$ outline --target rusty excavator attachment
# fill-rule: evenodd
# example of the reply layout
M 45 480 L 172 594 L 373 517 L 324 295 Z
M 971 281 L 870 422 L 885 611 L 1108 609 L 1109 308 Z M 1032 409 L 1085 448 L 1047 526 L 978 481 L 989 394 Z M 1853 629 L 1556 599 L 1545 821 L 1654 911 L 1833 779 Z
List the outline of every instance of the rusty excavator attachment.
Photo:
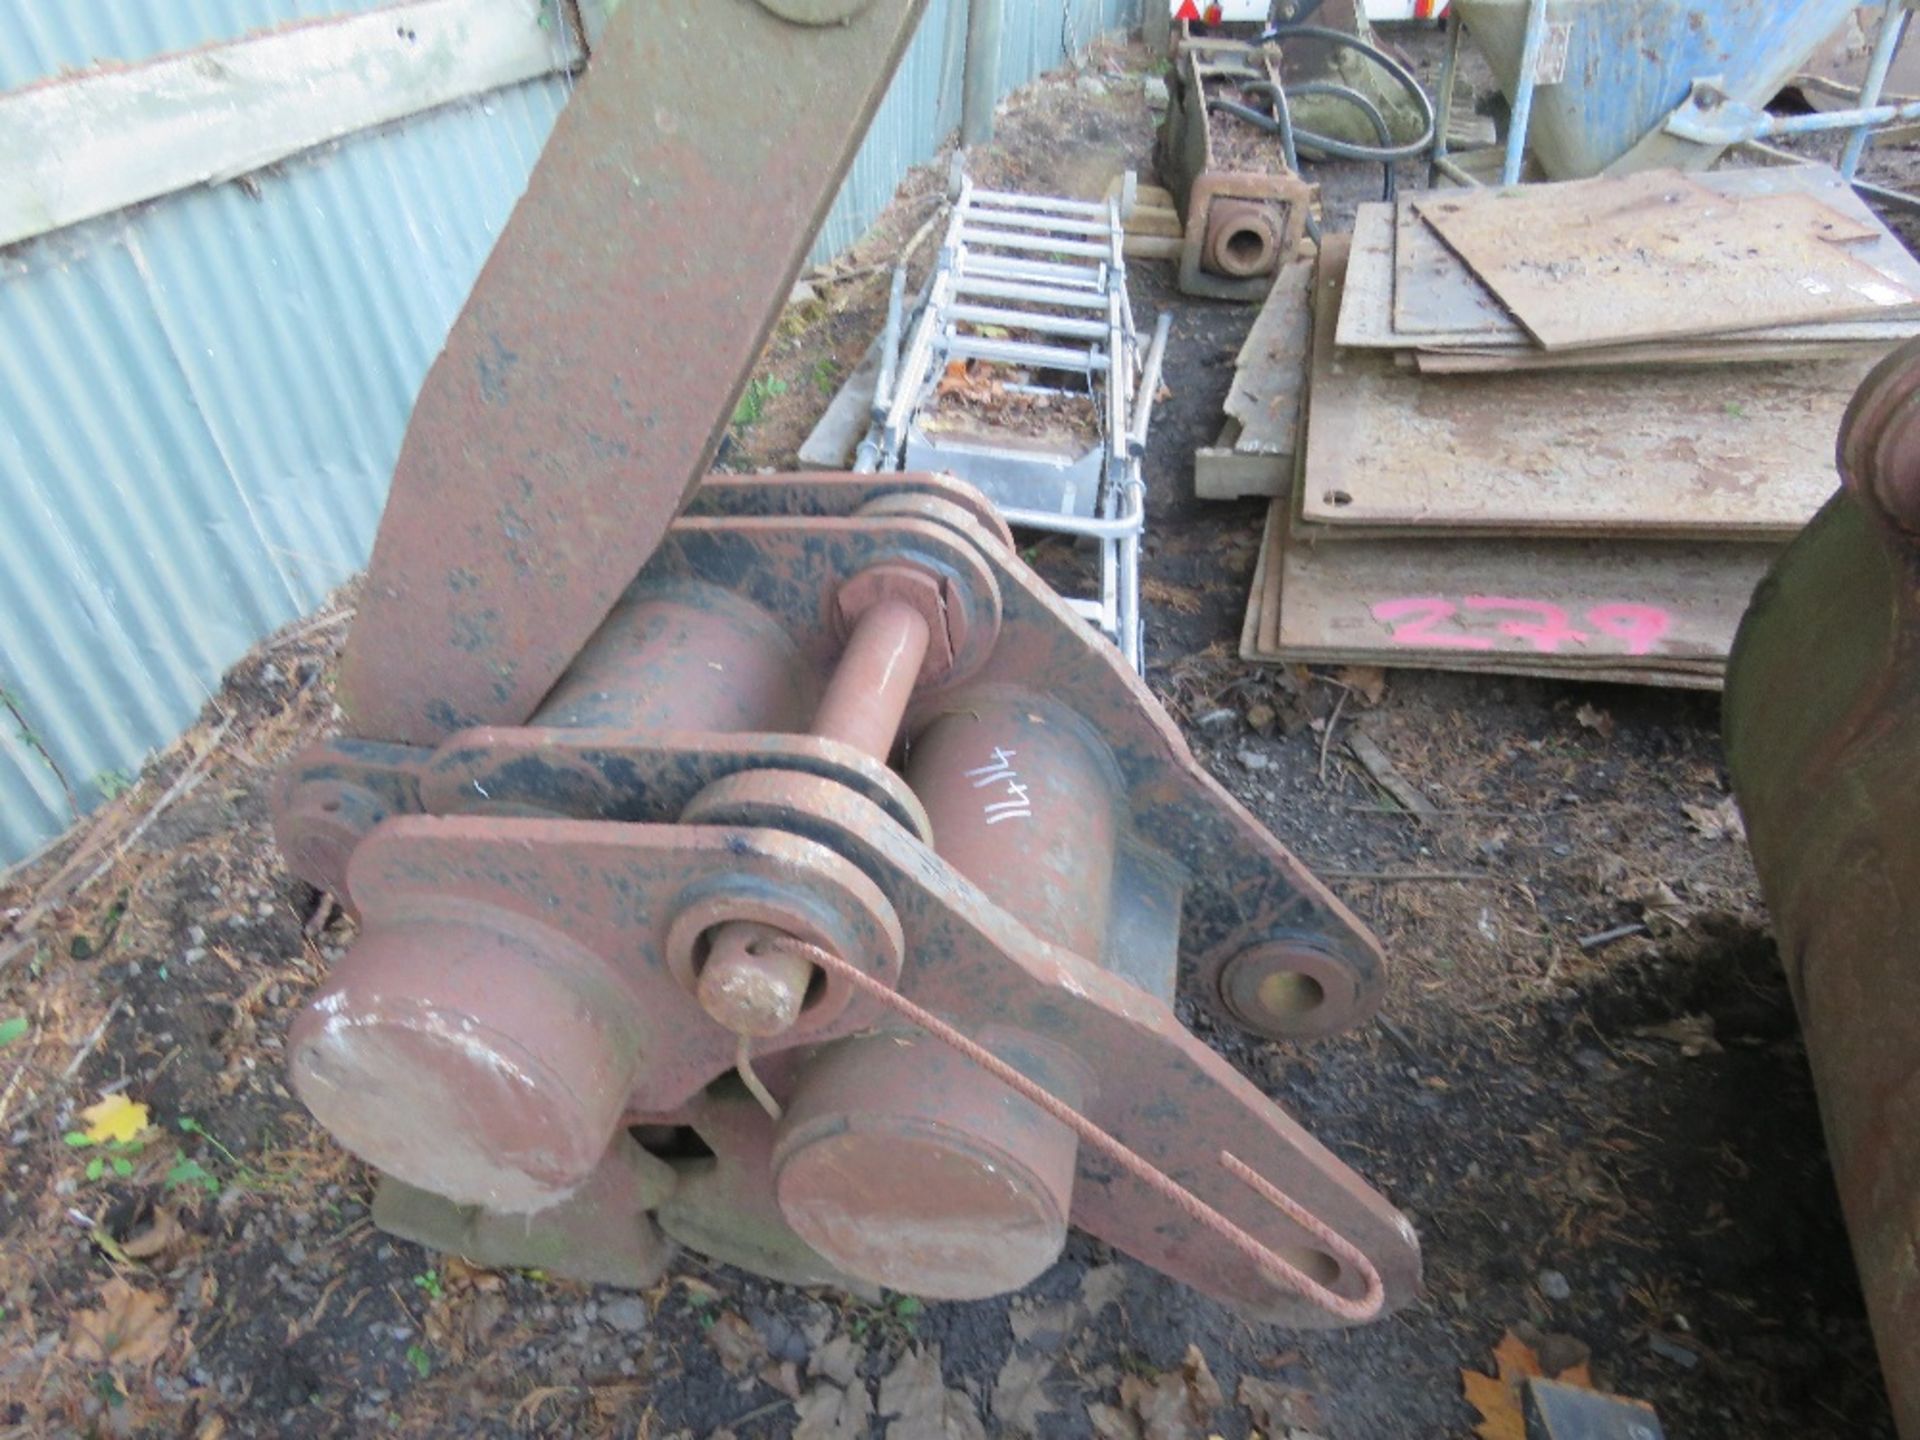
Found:
M 1208 776 L 1120 654 L 1027 570 L 989 502 L 939 476 L 813 474 L 703 479 L 733 406 L 921 8 L 908 0 L 725 0 L 725 19 L 661 0 L 625 0 L 425 385 L 406 438 L 341 677 L 347 732 L 299 755 L 278 783 L 276 830 L 290 868 L 350 907 L 360 934 L 293 1029 L 288 1052 L 296 1092 L 343 1144 L 384 1173 L 375 1216 L 389 1230 L 480 1260 L 638 1286 L 660 1273 L 675 1242 L 782 1281 L 965 1299 L 1021 1288 L 1056 1260 L 1071 1223 L 1194 1288 L 1269 1319 L 1302 1325 L 1364 1321 L 1407 1300 L 1418 1286 L 1418 1242 L 1405 1219 L 1175 1018 L 1175 996 L 1264 1037 L 1307 1040 L 1355 1024 L 1379 1003 L 1383 960 L 1366 929 Z
M 1842 423 L 1837 457 L 1843 487 L 1781 555 L 1744 617 L 1728 667 L 1724 727 L 1728 761 L 1783 963 L 1803 1028 L 1833 1168 L 1899 1433 L 1920 1438 L 1920 822 L 1920 502 L 1920 341 L 1894 350 L 1860 385 Z

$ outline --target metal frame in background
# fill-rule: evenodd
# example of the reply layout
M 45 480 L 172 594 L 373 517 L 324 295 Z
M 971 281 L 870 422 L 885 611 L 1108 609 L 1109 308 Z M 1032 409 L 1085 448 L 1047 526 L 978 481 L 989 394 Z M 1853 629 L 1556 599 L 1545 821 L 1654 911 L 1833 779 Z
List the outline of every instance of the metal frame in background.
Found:
M 1920 197 L 1856 179 L 1857 169 L 1873 131 L 1920 119 L 1920 101 L 1894 106 L 1879 103 L 1885 81 L 1917 0 L 1884 0 L 1885 14 L 1856 108 L 1798 116 L 1777 116 L 1725 95 L 1719 77 L 1697 77 L 1686 99 L 1662 122 L 1662 129 L 1679 138 L 1710 146 L 1749 145 L 1777 158 L 1782 153 L 1759 143 L 1767 139 L 1833 130 L 1851 131 L 1838 169 L 1859 192 L 1879 201 L 1920 208 Z M 1518 184 L 1524 158 L 1539 63 L 1547 32 L 1547 0 L 1530 0 L 1500 181 L 1503 186 Z M 1457 6 L 1447 16 L 1447 46 L 1439 83 L 1438 114 L 1429 173 L 1473 188 L 1483 183 L 1448 157 L 1447 146 L 1463 20 Z
M 854 471 L 923 471 L 951 473 L 984 491 L 1010 526 L 1091 539 L 1099 544 L 1101 576 L 1098 599 L 1067 597 L 1067 603 L 1114 641 L 1136 672 L 1144 667 L 1139 597 L 1139 547 L 1146 517 L 1142 460 L 1171 317 L 1163 313 L 1143 354 L 1127 294 L 1123 226 L 1116 201 L 1091 202 L 977 189 L 964 177 L 939 255 L 909 333 L 905 324 L 904 273 L 896 269 L 869 431 L 858 450 Z M 1046 452 L 1009 435 L 1003 440 L 959 439 L 928 426 L 943 378 L 953 362 L 979 362 L 1007 371 L 1007 390 L 1041 398 L 1084 396 L 1095 400 L 1101 419 L 1101 441 L 1078 456 Z

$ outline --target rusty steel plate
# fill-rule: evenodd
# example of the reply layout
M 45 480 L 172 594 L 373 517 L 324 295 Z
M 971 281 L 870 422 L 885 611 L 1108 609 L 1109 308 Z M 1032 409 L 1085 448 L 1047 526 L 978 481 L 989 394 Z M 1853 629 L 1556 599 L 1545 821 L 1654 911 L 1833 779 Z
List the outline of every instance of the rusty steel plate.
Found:
M 1419 1276 L 1418 1242 L 1406 1219 L 1219 1056 L 1183 1028 L 1171 1009 L 1085 959 L 1044 943 L 856 795 L 830 782 L 764 772 L 738 778 L 767 818 L 826 834 L 850 859 L 762 826 L 627 826 L 519 819 L 398 819 L 363 844 L 354 861 L 355 890 L 372 930 L 453 901 L 465 910 L 563 926 L 572 941 L 600 956 L 634 989 L 635 1006 L 623 1019 L 648 1031 L 629 1053 L 634 1113 L 671 1115 L 731 1067 L 733 1036 L 704 1020 L 664 962 L 664 918 L 691 884 L 715 865 L 805 864 L 815 875 L 869 876 L 899 919 L 908 961 L 898 982 L 904 994 L 1015 1063 L 1034 1047 L 1071 1057 L 1082 1111 L 1238 1224 L 1342 1294 L 1359 1295 L 1363 1283 L 1220 1167 L 1217 1154 L 1228 1149 L 1355 1244 L 1380 1271 L 1389 1308 L 1412 1298 Z M 1184 1283 L 1280 1324 L 1328 1324 L 1326 1314 L 1252 1273 L 1237 1249 L 1099 1157 L 1082 1152 L 1072 1186 L 1072 1223 Z M 762 1074 L 777 1096 L 801 1069 L 767 1064 Z M 833 1033 L 873 1022 L 856 998 Z M 772 1052 L 820 1037 L 804 1034 L 766 1042 Z
M 1193 969 L 1196 998 L 1226 1014 L 1218 998 L 1222 970 L 1237 953 L 1271 940 L 1317 937 L 1351 980 L 1351 988 L 1328 993 L 1340 1003 L 1317 1013 L 1310 1034 L 1348 1026 L 1378 1007 L 1386 976 L 1378 943 L 1355 916 L 1197 763 L 1177 727 L 1111 646 L 1090 644 L 1085 625 L 1019 559 L 977 528 L 971 546 L 992 572 L 1001 600 L 1000 638 L 981 666 L 959 682 L 919 694 L 907 725 L 913 731 L 938 714 L 960 684 L 1020 688 L 1039 685 L 1051 699 L 1078 714 L 1110 747 L 1120 770 L 1135 832 L 1179 865 L 1191 883 L 1181 913 L 1181 956 Z M 817 582 L 805 583 L 829 554 L 845 574 L 909 548 L 935 556 L 961 553 L 960 519 L 941 526 L 918 520 L 686 520 L 674 526 L 654 558 L 659 574 L 740 582 L 744 592 L 790 625 L 804 652 L 832 655 L 836 643 L 816 607 Z
M 800 26 L 746 0 L 691 7 L 666 0 L 627 0 L 614 16 L 423 387 L 404 441 L 339 679 L 339 696 L 354 735 L 423 745 L 469 725 L 523 722 L 625 590 L 710 464 L 737 399 L 922 10 L 925 0 L 876 0 L 838 26 Z M 696 43 L 682 32 L 708 28 L 713 43 Z

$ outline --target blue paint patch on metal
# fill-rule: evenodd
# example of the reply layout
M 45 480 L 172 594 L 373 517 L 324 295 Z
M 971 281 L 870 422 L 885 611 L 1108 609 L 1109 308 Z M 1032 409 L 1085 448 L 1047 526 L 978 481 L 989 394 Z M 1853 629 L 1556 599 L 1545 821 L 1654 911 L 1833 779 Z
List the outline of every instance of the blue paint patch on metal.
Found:
M 1550 176 L 1564 178 L 1595 174 L 1636 145 L 1685 99 L 1694 80 L 1722 75 L 1727 95 L 1764 105 L 1813 50 L 1849 16 L 1854 0 L 1547 0 L 1546 24 L 1570 26 L 1563 80 L 1535 90 L 1530 141 Z M 1529 0 L 1459 0 L 1458 10 L 1510 100 L 1514 97 Z M 1688 148 L 1678 141 L 1666 141 L 1678 153 Z
M 519 86 L 320 150 L 240 184 L 189 192 L 0 252 L 0 563 L 0 685 L 21 715 L 0 711 L 0 864 L 25 856 L 72 822 L 56 765 L 88 807 L 114 772 L 130 773 L 193 720 L 226 668 L 272 630 L 308 611 L 364 565 L 413 398 L 567 96 L 564 79 Z M 178 48 L 174 34 L 123 47 Z

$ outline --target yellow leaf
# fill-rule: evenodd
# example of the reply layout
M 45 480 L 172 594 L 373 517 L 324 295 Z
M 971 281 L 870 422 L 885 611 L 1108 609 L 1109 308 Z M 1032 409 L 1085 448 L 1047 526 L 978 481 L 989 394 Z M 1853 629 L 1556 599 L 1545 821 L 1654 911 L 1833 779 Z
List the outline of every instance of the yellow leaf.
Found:
M 1514 1389 L 1505 1381 L 1464 1368 L 1461 1372 L 1464 1396 L 1480 1413 L 1482 1419 L 1473 1432 L 1483 1440 L 1525 1440 L 1524 1422 Z
M 1493 1351 L 1497 1375 L 1492 1376 L 1465 1369 L 1461 1371 L 1464 1398 L 1480 1412 L 1481 1419 L 1474 1432 L 1482 1440 L 1525 1440 L 1525 1427 L 1521 1404 L 1521 1389 L 1528 1378 L 1547 1378 L 1536 1350 L 1511 1331 L 1507 1332 Z M 1588 1362 L 1583 1361 L 1550 1378 L 1587 1389 L 1593 1388 Z
M 1543 1376 L 1543 1372 L 1538 1356 L 1535 1351 L 1511 1331 L 1507 1331 L 1493 1352 L 1500 1379 L 1514 1385 L 1524 1378 Z
M 157 1358 L 173 1339 L 174 1312 L 162 1297 L 146 1291 L 137 1290 L 119 1278 L 109 1281 L 100 1292 L 101 1307 L 74 1315 L 69 1337 L 73 1355 L 83 1362 L 143 1366 Z
M 115 1141 L 131 1141 L 147 1128 L 151 1116 L 148 1105 L 128 1100 L 124 1094 L 114 1094 L 79 1112 L 87 1139 L 97 1144 Z

